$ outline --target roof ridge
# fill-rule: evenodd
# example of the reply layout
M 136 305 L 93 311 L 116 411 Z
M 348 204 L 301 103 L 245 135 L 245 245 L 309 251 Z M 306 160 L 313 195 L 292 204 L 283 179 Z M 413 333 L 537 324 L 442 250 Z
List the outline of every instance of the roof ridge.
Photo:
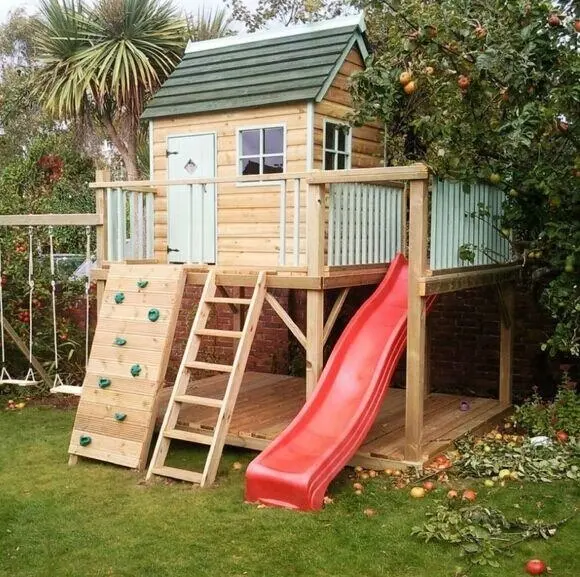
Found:
M 269 30 L 261 32 L 231 36 L 198 42 L 189 42 L 185 51 L 185 54 L 197 53 L 224 47 L 246 44 L 267 40 L 312 33 L 313 32 L 343 28 L 350 26 L 358 28 L 362 34 L 366 29 L 366 25 L 364 19 L 364 13 L 351 16 L 335 18 L 319 22 L 297 25 L 281 30 Z

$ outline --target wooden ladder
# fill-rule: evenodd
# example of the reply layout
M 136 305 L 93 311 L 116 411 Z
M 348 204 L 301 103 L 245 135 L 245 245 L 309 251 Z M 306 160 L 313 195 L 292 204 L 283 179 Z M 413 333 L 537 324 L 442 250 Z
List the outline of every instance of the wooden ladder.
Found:
M 266 293 L 266 272 L 260 272 L 251 299 L 216 297 L 217 289 L 215 271 L 209 271 L 185 351 L 176 379 L 147 474 L 147 480 L 153 475 L 163 476 L 199 484 L 203 487 L 210 486 L 215 479 L 233 412 L 242 381 L 250 350 L 256 331 Z M 165 463 L 171 441 L 173 439 L 209 445 L 209 451 L 203 472 L 192 471 L 166 466 Z M 176 426 L 182 405 L 194 405 L 217 408 L 219 413 L 212 435 L 179 430 Z M 187 394 L 192 369 L 229 373 L 229 378 L 223 399 L 206 398 Z M 232 365 L 219 364 L 197 361 L 202 339 L 206 336 L 226 337 L 239 340 Z M 205 328 L 212 309 L 215 304 L 228 304 L 248 307 L 244 325 L 241 331 L 230 331 Z

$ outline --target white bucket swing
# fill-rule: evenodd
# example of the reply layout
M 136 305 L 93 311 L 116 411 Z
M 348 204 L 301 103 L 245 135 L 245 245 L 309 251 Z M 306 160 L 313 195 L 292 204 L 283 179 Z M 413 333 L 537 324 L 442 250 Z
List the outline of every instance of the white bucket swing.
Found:
M 4 310 L 3 301 L 3 289 L 1 281 L 0 283 L 0 343 L 2 367 L 0 373 L 0 385 L 8 384 L 25 387 L 38 385 L 43 382 L 36 379 L 32 364 L 33 356 L 33 297 L 34 293 L 33 242 L 33 228 L 31 225 L 28 230 L 28 284 L 29 288 L 28 311 L 28 358 L 29 364 L 28 371 L 23 379 L 16 379 L 11 377 L 6 367 L 5 342 Z M 0 279 L 2 274 L 2 256 L 0 251 Z

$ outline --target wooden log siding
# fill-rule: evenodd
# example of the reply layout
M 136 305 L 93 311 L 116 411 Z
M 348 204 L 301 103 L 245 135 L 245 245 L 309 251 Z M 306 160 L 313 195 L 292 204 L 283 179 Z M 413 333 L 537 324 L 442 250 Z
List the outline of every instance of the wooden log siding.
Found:
M 107 260 L 114 262 L 126 260 L 145 260 L 153 257 L 154 191 L 128 190 L 120 188 L 108 188 L 105 196 L 107 221 Z
M 353 111 L 352 99 L 349 90 L 352 75 L 363 70 L 364 66 L 362 59 L 357 49 L 352 49 L 333 82 L 323 100 L 315 105 L 314 114 L 314 144 L 313 169 L 323 169 L 324 131 L 324 120 L 340 123 L 346 123 L 349 116 Z M 352 128 L 351 163 L 351 168 L 369 168 L 384 166 L 383 159 L 384 155 L 381 125 L 377 123 L 370 123 L 364 126 Z
M 500 233 L 503 210 L 504 192 L 485 184 L 470 185 L 469 193 L 465 191 L 462 183 L 434 179 L 431 197 L 430 260 L 430 270 L 437 270 L 503 263 L 509 262 L 511 258 L 510 242 Z M 465 245 L 473 245 L 475 249 L 475 261 L 471 263 L 460 258 L 460 248 Z
M 332 184 L 330 188 L 329 198 L 328 237 L 328 266 L 360 265 L 384 263 L 389 262 L 396 253 L 401 251 L 402 189 L 380 185 L 366 184 Z

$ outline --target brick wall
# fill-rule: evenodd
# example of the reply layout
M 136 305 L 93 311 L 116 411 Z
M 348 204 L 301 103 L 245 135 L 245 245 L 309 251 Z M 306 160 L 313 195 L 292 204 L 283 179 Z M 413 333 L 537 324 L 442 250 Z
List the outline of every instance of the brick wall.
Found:
M 466 291 L 440 295 L 429 317 L 429 343 L 431 354 L 431 386 L 434 391 L 481 396 L 496 396 L 498 387 L 500 317 L 495 287 L 485 287 Z M 516 398 L 524 397 L 536 385 L 546 394 L 551 393 L 558 378 L 558 365 L 540 350 L 540 344 L 549 330 L 550 320 L 521 286 L 517 291 L 514 360 L 514 390 Z M 264 307 L 248 364 L 248 370 L 285 374 L 304 374 L 304 352 L 267 302 Z M 182 356 L 202 287 L 187 285 L 184 296 L 166 381 L 172 384 Z M 344 327 L 360 305 L 372 292 L 374 287 L 358 287 L 352 289 L 325 350 L 327 356 Z M 306 295 L 304 291 L 280 290 L 272 291 L 301 329 L 305 330 Z M 231 363 L 233 351 L 230 339 L 205 338 L 202 359 L 216 362 Z M 229 308 L 220 306 L 210 324 L 211 328 L 231 329 L 233 317 Z M 405 359 L 402 358 L 395 377 L 395 386 L 403 386 L 405 381 Z M 328 291 L 326 301 L 326 308 L 328 313 L 339 291 Z M 228 289 L 231 296 L 238 296 L 238 289 Z M 247 296 L 252 289 L 245 289 Z

